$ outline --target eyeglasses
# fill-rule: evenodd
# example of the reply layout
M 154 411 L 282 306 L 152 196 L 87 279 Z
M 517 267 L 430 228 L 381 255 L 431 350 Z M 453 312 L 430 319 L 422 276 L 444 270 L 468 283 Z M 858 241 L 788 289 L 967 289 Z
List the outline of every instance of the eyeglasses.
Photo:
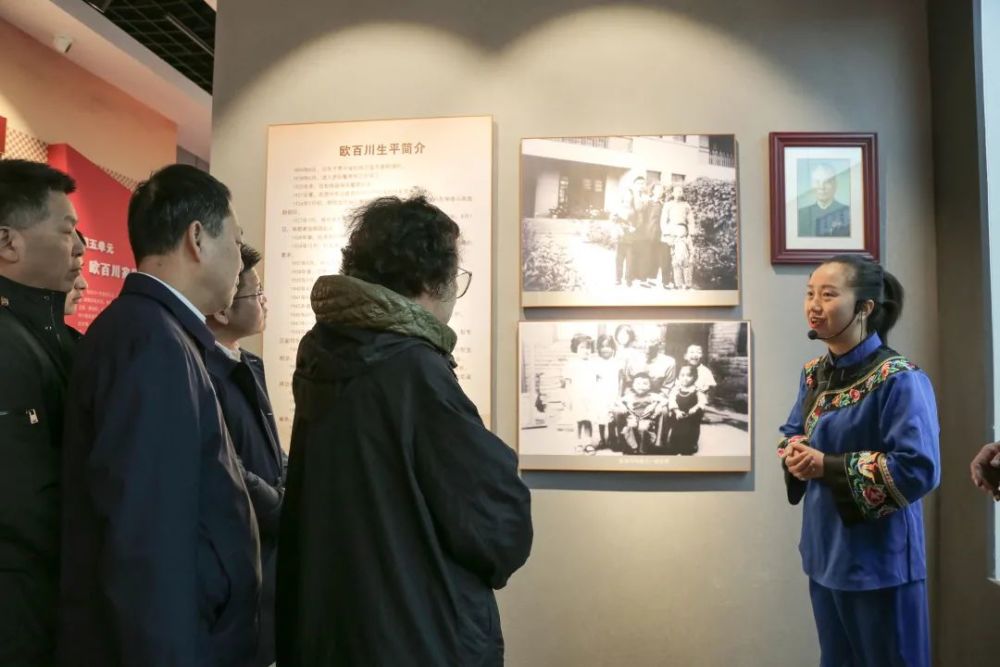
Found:
M 456 299 L 463 297 L 470 287 L 472 276 L 471 272 L 461 268 L 459 268 L 457 272 L 455 280 L 456 286 Z
M 259 288 L 256 292 L 249 294 L 234 296 L 233 301 L 242 299 L 255 298 L 258 302 L 262 303 L 266 302 L 266 297 L 263 288 Z

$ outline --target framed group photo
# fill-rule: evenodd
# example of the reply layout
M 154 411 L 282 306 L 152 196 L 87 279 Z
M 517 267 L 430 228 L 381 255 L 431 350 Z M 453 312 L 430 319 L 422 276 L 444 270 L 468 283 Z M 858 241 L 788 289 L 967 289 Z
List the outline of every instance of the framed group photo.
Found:
M 818 133 L 790 132 L 770 134 L 771 218 L 771 264 L 817 264 L 837 254 L 861 254 L 879 260 L 879 219 L 877 138 L 874 133 Z
M 749 323 L 742 321 L 673 321 L 643 320 L 541 321 L 519 323 L 519 373 L 518 450 L 522 470 L 739 472 L 751 470 L 750 380 L 751 376 Z
M 738 256 L 739 232 L 736 141 L 733 135 L 645 135 L 637 136 L 587 136 L 522 139 L 520 180 L 522 291 L 522 307 L 647 306 L 730 306 L 739 304 Z

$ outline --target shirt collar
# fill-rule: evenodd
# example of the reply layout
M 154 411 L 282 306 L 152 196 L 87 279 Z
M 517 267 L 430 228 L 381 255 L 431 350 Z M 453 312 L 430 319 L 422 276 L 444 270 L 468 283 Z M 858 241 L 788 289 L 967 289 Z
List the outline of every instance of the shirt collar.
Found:
M 203 322 L 205 321 L 206 315 L 200 312 L 193 304 L 190 300 L 172 286 L 156 276 L 141 271 L 137 271 L 138 274 L 146 276 L 156 281 L 165 287 L 198 318 Z
M 165 308 L 199 344 L 203 352 L 214 349 L 215 337 L 206 324 L 206 317 L 202 314 L 167 284 L 153 276 L 142 272 L 133 272 L 126 277 L 121 292 L 122 296 L 139 296 L 155 300 Z
M 221 351 L 231 360 L 238 363 L 242 361 L 242 352 L 238 347 L 235 351 L 229 348 L 217 341 L 216 342 L 216 347 Z
M 872 333 L 870 336 L 850 351 L 839 357 L 834 358 L 831 354 L 831 360 L 834 367 L 840 368 L 852 366 L 861 362 L 870 355 L 882 347 L 882 342 L 878 333 Z

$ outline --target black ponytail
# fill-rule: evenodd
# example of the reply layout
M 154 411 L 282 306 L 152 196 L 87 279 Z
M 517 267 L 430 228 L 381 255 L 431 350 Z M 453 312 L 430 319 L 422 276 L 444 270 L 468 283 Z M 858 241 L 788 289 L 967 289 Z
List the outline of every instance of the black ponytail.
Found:
M 904 290 L 901 284 L 891 273 L 883 271 L 883 301 L 876 304 L 876 308 L 870 319 L 871 326 L 879 335 L 883 342 L 887 342 L 888 334 L 898 320 L 902 311 L 904 296 Z
M 860 311 L 863 302 L 870 300 L 876 305 L 867 319 L 868 330 L 876 332 L 885 344 L 888 340 L 888 334 L 898 320 L 902 311 L 904 296 L 904 289 L 898 280 L 873 260 L 857 255 L 837 255 L 822 264 L 838 263 L 851 268 L 852 272 L 847 284 L 854 290 Z

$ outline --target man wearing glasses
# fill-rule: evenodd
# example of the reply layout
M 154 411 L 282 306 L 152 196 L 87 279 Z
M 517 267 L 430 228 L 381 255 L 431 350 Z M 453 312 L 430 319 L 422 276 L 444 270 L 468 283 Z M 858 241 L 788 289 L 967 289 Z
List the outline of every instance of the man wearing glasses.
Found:
M 261 544 L 261 565 L 260 634 L 256 657 L 250 667 L 266 667 L 274 663 L 274 615 L 278 528 L 284 490 L 284 476 L 287 459 L 280 446 L 275 422 L 267 389 L 262 359 L 240 348 L 240 341 L 244 338 L 263 333 L 267 315 L 266 300 L 256 268 L 261 259 L 259 252 L 244 243 L 240 249 L 243 266 L 231 306 L 207 317 L 207 325 L 216 337 L 216 347 L 206 350 L 206 363 L 229 432 L 242 467 L 243 478 L 256 515 Z
M 277 628 L 278 657 L 280 665 L 394 665 L 498 667 L 503 664 L 503 640 L 494 592 L 527 560 L 532 541 L 529 492 L 518 476 L 516 454 L 487 429 L 455 377 L 452 353 L 458 337 L 448 324 L 457 301 L 469 287 L 471 274 L 459 268 L 459 226 L 424 197 L 384 197 L 355 212 L 339 275 L 319 277 L 311 293 L 317 323 L 300 343 L 293 385 L 296 404 L 286 498 L 281 526 Z

